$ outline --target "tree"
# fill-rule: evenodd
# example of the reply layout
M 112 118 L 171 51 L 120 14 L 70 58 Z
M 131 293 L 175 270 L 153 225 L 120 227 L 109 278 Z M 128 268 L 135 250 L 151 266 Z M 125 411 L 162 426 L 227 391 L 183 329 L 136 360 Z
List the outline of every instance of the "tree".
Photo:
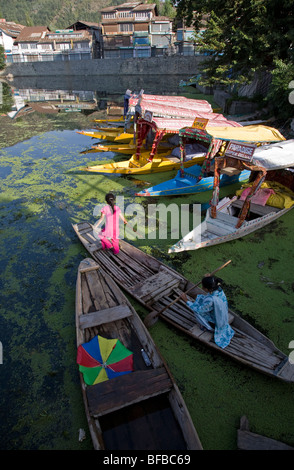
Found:
M 0 46 L 0 70 L 3 70 L 4 69 L 6 64 L 5 63 L 5 54 L 3 46 Z
M 202 83 L 211 84 L 217 83 L 226 85 L 232 83 L 245 83 L 251 80 L 256 71 L 274 70 L 276 60 L 290 61 L 294 42 L 294 0 L 201 0 L 197 1 L 191 0 L 173 0 L 177 7 L 177 17 L 184 18 L 187 24 L 194 24 L 196 40 L 201 51 L 206 53 L 208 59 L 204 63 Z M 203 34 L 199 34 L 200 26 L 203 15 L 208 15 L 207 27 Z

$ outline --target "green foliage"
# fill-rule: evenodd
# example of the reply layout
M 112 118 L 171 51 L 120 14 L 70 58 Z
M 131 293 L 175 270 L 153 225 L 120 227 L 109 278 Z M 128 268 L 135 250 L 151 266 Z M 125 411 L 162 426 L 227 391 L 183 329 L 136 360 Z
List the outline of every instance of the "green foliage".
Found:
M 5 67 L 5 59 L 4 50 L 3 46 L 0 46 L 0 70 L 3 70 Z
M 48 26 L 52 29 L 63 29 L 77 21 L 89 21 L 99 23 L 101 16 L 100 12 L 102 8 L 113 5 L 124 3 L 124 0 L 32 0 L 10 0 L 8 3 L 7 0 L 0 0 L 0 9 L 2 17 L 8 21 L 12 21 L 29 26 L 38 26 L 36 25 Z M 162 1 L 158 0 L 158 15 L 175 17 L 175 10 L 170 0 Z M 150 0 L 149 3 L 156 3 Z
M 1 89 L 1 94 L 0 109 L 0 113 L 5 113 L 10 112 L 13 104 L 13 99 L 11 91 L 11 88 L 6 83 L 2 82 L 0 83 Z
M 177 4 L 177 17 L 185 18 L 186 24 L 194 24 L 196 37 L 200 51 L 207 55 L 207 59 L 204 64 L 204 77 L 201 83 L 209 85 L 216 83 L 226 85 L 234 83 L 245 83 L 251 80 L 255 71 L 270 70 L 274 69 L 276 60 L 287 60 L 294 40 L 294 0 L 199 0 L 196 5 L 194 0 L 180 0 Z M 203 34 L 199 34 L 202 15 L 208 15 L 207 28 Z M 196 8 L 198 13 L 193 13 Z
M 293 95 L 294 83 L 294 66 L 293 62 L 289 61 L 286 62 L 278 59 L 275 63 L 275 67 L 272 73 L 272 80 L 269 93 L 267 96 L 267 101 L 271 106 L 275 114 L 279 118 L 283 119 L 294 118 L 294 96 L 291 100 L 290 97 L 291 89 Z

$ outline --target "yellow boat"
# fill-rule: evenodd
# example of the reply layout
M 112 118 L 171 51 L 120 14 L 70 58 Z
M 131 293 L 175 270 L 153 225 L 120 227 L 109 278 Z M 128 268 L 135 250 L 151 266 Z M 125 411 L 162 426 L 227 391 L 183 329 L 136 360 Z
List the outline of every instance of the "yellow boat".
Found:
M 77 133 L 94 138 L 99 139 L 120 143 L 129 143 L 134 138 L 134 134 L 132 133 L 125 133 L 123 132 L 119 134 L 116 132 L 112 132 L 82 131 L 77 131 Z
M 187 156 L 186 162 L 181 162 L 179 148 L 170 149 L 162 153 L 158 153 L 159 146 L 163 139 L 173 136 L 178 137 L 179 130 L 184 127 L 192 126 L 194 119 L 170 119 L 154 118 L 150 121 L 140 118 L 138 121 L 138 129 L 136 153 L 132 155 L 131 160 L 118 162 L 102 164 L 84 168 L 85 171 L 98 173 L 137 174 L 146 174 L 180 169 L 182 167 L 187 168 L 196 164 L 201 164 L 206 156 L 208 149 L 204 148 L 191 151 L 191 155 Z M 224 125 L 238 128 L 242 127 L 233 121 L 228 121 L 224 116 L 215 116 L 211 113 L 212 120 L 208 122 L 210 126 Z M 151 128 L 155 133 L 152 148 L 150 152 L 141 151 L 144 141 Z
M 102 123 L 106 123 L 119 122 L 123 121 L 124 123 L 124 117 L 122 116 L 118 117 L 120 118 L 106 119 L 96 119 L 92 120 L 93 122 Z
M 101 144 L 94 146 L 90 149 L 84 150 L 86 151 L 80 152 L 83 153 L 108 152 L 121 153 L 127 155 L 133 155 L 136 151 L 136 146 L 137 145 L 129 143 L 131 144 L 117 144 L 103 145 Z M 164 142 L 162 145 L 158 147 L 157 152 L 158 153 L 163 154 L 161 153 L 166 153 L 172 150 L 174 146 Z
M 83 170 L 90 172 L 108 174 L 147 174 L 155 172 L 160 172 L 178 169 L 181 167 L 181 163 L 180 159 L 171 155 L 165 156 L 161 154 L 153 157 L 151 161 L 147 160 L 151 153 L 147 152 L 142 152 L 138 161 L 135 154 L 128 160 L 115 163 L 116 162 L 83 168 Z M 200 157 L 196 157 L 183 163 L 185 168 L 196 164 L 201 164 L 205 157 L 205 153 Z M 168 154 L 170 154 L 169 150 Z

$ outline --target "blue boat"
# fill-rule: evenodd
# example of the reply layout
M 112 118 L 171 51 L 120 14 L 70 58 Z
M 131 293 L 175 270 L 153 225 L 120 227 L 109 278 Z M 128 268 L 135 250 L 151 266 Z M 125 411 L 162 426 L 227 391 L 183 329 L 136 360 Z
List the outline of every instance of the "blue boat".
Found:
M 208 191 L 213 189 L 214 180 L 213 171 L 214 158 L 224 155 L 225 150 L 228 144 L 232 139 L 235 142 L 250 142 L 259 145 L 269 142 L 277 142 L 285 139 L 276 129 L 265 126 L 248 126 L 240 128 L 228 128 L 230 127 L 204 129 L 192 128 L 182 128 L 179 132 L 181 151 L 181 162 L 185 161 L 187 147 L 196 141 L 203 143 L 208 147 L 206 156 L 202 165 L 196 164 L 188 168 L 181 167 L 174 178 L 144 190 L 136 194 L 136 196 L 167 196 L 193 194 Z M 246 170 L 240 172 L 232 171 L 228 168 L 220 177 L 219 187 L 235 184 L 239 182 L 242 183 L 249 179 L 250 172 Z
M 204 177 L 199 180 L 199 177 L 201 173 L 202 167 L 201 165 L 194 165 L 183 172 L 179 169 L 175 178 L 144 190 L 140 193 L 136 193 L 137 196 L 168 196 L 190 194 L 194 194 L 211 190 L 213 189 L 214 179 L 213 175 Z M 250 173 L 247 169 L 238 174 L 230 176 L 226 174 L 222 174 L 220 178 L 220 187 L 248 180 Z

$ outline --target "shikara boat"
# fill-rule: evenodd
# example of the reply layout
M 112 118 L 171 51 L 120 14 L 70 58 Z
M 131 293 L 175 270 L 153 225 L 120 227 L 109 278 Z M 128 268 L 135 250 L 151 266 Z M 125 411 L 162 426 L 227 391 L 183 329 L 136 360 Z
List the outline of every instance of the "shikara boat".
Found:
M 79 371 L 86 414 L 94 449 L 101 450 L 202 450 L 202 446 L 185 403 L 175 382 L 156 347 L 148 331 L 132 306 L 113 280 L 94 260 L 89 258 L 82 261 L 79 265 L 76 288 L 76 324 Z M 147 356 L 147 365 L 143 360 L 142 349 Z
M 186 169 L 181 167 L 174 178 L 149 188 L 147 188 L 136 194 L 138 196 L 168 196 L 190 194 L 195 194 L 213 189 L 214 179 L 214 175 L 212 169 L 214 158 L 223 155 L 227 145 L 230 140 L 254 143 L 258 145 L 263 145 L 269 142 L 276 142 L 286 140 L 278 130 L 265 126 L 251 126 L 242 127 L 224 127 L 221 134 L 219 128 L 213 127 L 208 130 L 188 127 L 179 130 L 179 135 L 181 154 L 181 163 L 185 158 L 185 154 L 189 148 L 199 142 L 206 142 L 209 146 L 205 159 L 201 165 L 196 164 Z M 229 185 L 248 180 L 251 171 L 245 169 L 242 171 L 237 171 L 232 174 L 220 174 L 219 188 Z
M 249 422 L 245 415 L 240 419 L 240 427 L 238 431 L 237 440 L 238 450 L 264 450 L 294 450 L 294 448 L 284 443 L 268 437 L 255 433 L 251 432 L 249 426 Z
M 150 311 L 145 320 L 154 311 L 159 317 L 194 339 L 214 350 L 218 351 L 228 357 L 267 375 L 289 382 L 294 382 L 294 364 L 290 363 L 288 356 L 278 349 L 271 341 L 233 311 L 229 310 L 230 323 L 235 333 L 229 345 L 223 349 L 216 345 L 211 331 L 201 329 L 196 322 L 192 311 L 183 300 L 177 300 L 182 292 L 189 292 L 188 299 L 193 300 L 198 293 L 205 293 L 193 283 L 165 264 L 123 240 L 120 240 L 120 250 L 118 254 L 114 255 L 111 250 L 106 251 L 101 249 L 101 244 L 95 237 L 93 233 L 93 227 L 88 221 L 72 226 L 83 245 L 93 258 L 128 294 Z
M 91 146 L 93 147 L 82 152 L 80 153 L 112 152 L 117 153 L 121 153 L 127 155 L 133 155 L 136 151 L 136 145 L 131 143 L 127 144 L 112 144 L 106 145 L 98 144 L 100 145 Z M 169 150 L 171 151 L 174 146 L 163 142 L 161 145 L 160 143 L 157 149 L 157 153 L 165 153 Z
M 215 169 L 214 192 L 211 203 L 211 207 L 207 210 L 205 220 L 169 249 L 169 253 L 190 250 L 194 250 L 227 242 L 247 235 L 265 226 L 290 211 L 294 205 L 294 139 L 282 142 L 261 146 L 253 150 L 254 154 L 248 159 L 248 154 L 231 151 L 239 146 L 233 142 L 228 146 L 224 157 L 215 159 Z M 220 201 L 218 200 L 220 176 L 222 172 L 242 171 L 247 168 L 251 173 L 248 186 L 244 185 L 233 198 L 224 198 Z M 242 148 L 246 149 L 246 144 L 242 144 Z
M 160 172 L 183 168 L 188 168 L 198 163 L 202 163 L 207 153 L 207 148 L 198 146 L 192 149 L 190 154 L 186 153 L 185 160 L 181 161 L 179 148 L 175 148 L 167 155 L 158 154 L 157 150 L 162 140 L 168 136 L 172 136 L 176 137 L 178 143 L 178 133 L 182 127 L 191 126 L 195 120 L 193 119 L 170 119 L 154 118 L 150 121 L 139 117 L 137 124 L 138 128 L 136 146 L 136 153 L 127 161 L 109 163 L 90 166 L 83 169 L 90 172 L 99 173 L 138 174 L 147 174 L 155 172 Z M 208 122 L 208 129 L 224 125 L 228 127 L 239 127 L 240 125 L 234 121 L 227 120 L 222 115 L 215 117 L 214 113 L 210 113 L 211 118 Z M 149 155 L 142 151 L 143 145 L 151 130 L 154 134 L 152 147 Z M 199 119 L 206 119 L 199 115 Z
M 79 134 L 93 138 L 98 139 L 105 140 L 118 143 L 127 143 L 131 142 L 134 138 L 134 134 L 132 133 L 127 133 L 123 132 L 119 133 L 114 131 L 112 132 L 104 132 L 100 131 L 77 131 Z

